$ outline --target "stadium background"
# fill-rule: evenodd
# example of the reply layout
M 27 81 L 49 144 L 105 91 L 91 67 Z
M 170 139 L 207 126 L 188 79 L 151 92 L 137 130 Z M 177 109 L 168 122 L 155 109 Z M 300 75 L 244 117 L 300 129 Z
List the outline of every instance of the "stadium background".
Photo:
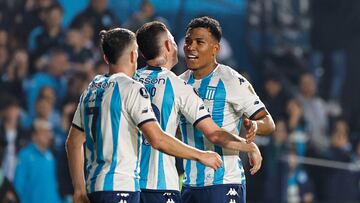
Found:
M 142 0 L 91 0 L 101 6 L 101 2 L 105 2 L 104 10 L 97 15 L 91 15 L 90 11 L 84 13 L 85 18 L 74 19 L 90 5 L 88 0 L 0 0 L 0 7 L 0 154 L 1 166 L 0 191 L 12 190 L 3 177 L 18 189 L 16 179 L 29 180 L 28 184 L 36 188 L 48 188 L 53 186 L 64 202 L 69 202 L 72 188 L 67 169 L 64 145 L 71 118 L 81 92 L 93 75 L 106 72 L 106 66 L 102 61 L 98 48 L 97 33 L 102 28 L 121 26 L 136 30 L 137 26 L 154 19 L 164 21 L 169 27 L 179 45 L 180 62 L 173 70 L 178 74 L 185 70 L 181 52 L 181 43 L 187 23 L 194 17 L 208 15 L 219 20 L 223 30 L 223 49 L 218 60 L 232 66 L 247 77 L 254 85 L 257 92 L 267 106 L 277 125 L 277 130 L 273 135 L 257 138 L 256 142 L 261 149 L 264 159 L 261 171 L 254 176 L 247 175 L 248 202 L 298 202 L 306 200 L 310 202 L 360 202 L 360 146 L 359 142 L 360 124 L 360 94 L 358 81 L 360 60 L 358 56 L 360 49 L 360 2 L 353 0 L 160 0 L 149 0 L 144 7 Z M 17 163 L 21 158 L 15 159 L 30 144 L 34 123 L 47 122 L 53 138 L 48 148 L 53 157 L 42 161 L 56 165 L 33 175 L 42 174 L 38 181 L 31 182 L 27 174 L 15 173 Z M 55 179 L 55 184 L 43 185 L 42 179 Z M 0 202 L 4 196 L 5 192 L 0 194 Z M 17 191 L 21 197 L 25 191 Z

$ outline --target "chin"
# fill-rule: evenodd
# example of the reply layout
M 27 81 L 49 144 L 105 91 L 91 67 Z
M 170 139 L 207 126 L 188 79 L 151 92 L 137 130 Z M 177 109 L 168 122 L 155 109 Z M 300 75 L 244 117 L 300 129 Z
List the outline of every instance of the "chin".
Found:
M 188 66 L 188 69 L 193 71 L 198 70 L 198 67 L 194 66 Z

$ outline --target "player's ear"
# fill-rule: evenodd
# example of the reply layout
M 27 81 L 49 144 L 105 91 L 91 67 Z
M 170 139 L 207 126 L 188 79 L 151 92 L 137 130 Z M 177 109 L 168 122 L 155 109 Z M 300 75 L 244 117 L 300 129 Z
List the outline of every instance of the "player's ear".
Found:
M 105 54 L 103 54 L 103 58 L 106 64 L 109 64 L 109 61 Z
M 138 55 L 136 50 L 132 50 L 130 54 L 130 57 L 131 63 L 135 63 L 137 60 Z
M 165 40 L 164 44 L 165 42 L 165 47 L 168 52 L 170 52 L 171 48 L 172 45 L 170 40 Z
M 221 47 L 220 48 L 220 43 L 215 43 L 213 47 L 213 53 L 216 57 L 220 51 Z

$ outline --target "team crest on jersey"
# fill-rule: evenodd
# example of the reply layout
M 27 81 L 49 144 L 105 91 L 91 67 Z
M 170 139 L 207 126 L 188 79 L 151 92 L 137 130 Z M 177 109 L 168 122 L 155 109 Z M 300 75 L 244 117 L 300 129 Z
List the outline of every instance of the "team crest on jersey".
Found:
M 140 95 L 145 98 L 147 99 L 148 97 L 149 99 L 149 95 L 145 87 L 141 87 L 140 90 Z
M 205 98 L 204 99 L 210 100 L 214 100 L 216 89 L 216 87 L 208 86 L 206 90 Z

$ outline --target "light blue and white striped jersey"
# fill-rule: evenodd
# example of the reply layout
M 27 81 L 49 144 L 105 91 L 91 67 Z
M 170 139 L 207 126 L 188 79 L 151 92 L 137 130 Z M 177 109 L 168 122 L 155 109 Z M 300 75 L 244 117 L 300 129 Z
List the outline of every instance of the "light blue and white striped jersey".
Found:
M 241 75 L 229 67 L 221 64 L 219 64 L 209 75 L 200 80 L 194 79 L 193 73 L 190 69 L 183 73 L 180 77 L 197 90 L 199 95 L 204 101 L 205 106 L 211 114 L 212 118 L 220 127 L 233 134 L 239 134 L 242 122 L 242 114 L 250 117 L 260 110 L 264 108 L 264 105 L 254 91 L 250 83 Z M 182 132 L 183 140 L 185 143 L 202 150 L 211 150 L 217 152 L 222 158 L 223 163 L 222 167 L 215 171 L 211 167 L 206 167 L 200 163 L 188 160 L 184 160 L 185 177 L 184 184 L 188 186 L 200 187 L 205 186 L 223 184 L 245 184 L 245 176 L 243 167 L 239 155 L 239 151 L 226 149 L 213 144 L 207 140 L 201 132 L 195 128 L 185 120 L 181 118 L 180 128 Z
M 138 128 L 147 121 L 155 121 L 156 117 L 152 111 L 149 95 L 143 85 L 122 73 L 118 73 L 110 76 L 99 75 L 95 77 L 88 87 L 83 93 L 73 119 L 73 126 L 85 132 L 86 140 L 85 147 L 86 187 L 88 193 L 99 191 L 140 191 L 139 180 L 139 161 L 141 142 L 141 135 Z
M 153 109 L 162 129 L 171 135 L 175 135 L 179 122 L 180 114 L 184 115 L 185 117 L 191 125 L 195 125 L 201 120 L 210 116 L 204 106 L 203 102 L 195 93 L 192 87 L 188 85 L 173 73 L 165 68 L 148 66 L 139 70 L 138 70 L 134 78 L 144 84 L 150 95 Z M 165 190 L 179 190 L 178 175 L 175 165 L 175 158 L 152 148 L 144 139 L 141 156 L 140 173 L 140 189 Z

